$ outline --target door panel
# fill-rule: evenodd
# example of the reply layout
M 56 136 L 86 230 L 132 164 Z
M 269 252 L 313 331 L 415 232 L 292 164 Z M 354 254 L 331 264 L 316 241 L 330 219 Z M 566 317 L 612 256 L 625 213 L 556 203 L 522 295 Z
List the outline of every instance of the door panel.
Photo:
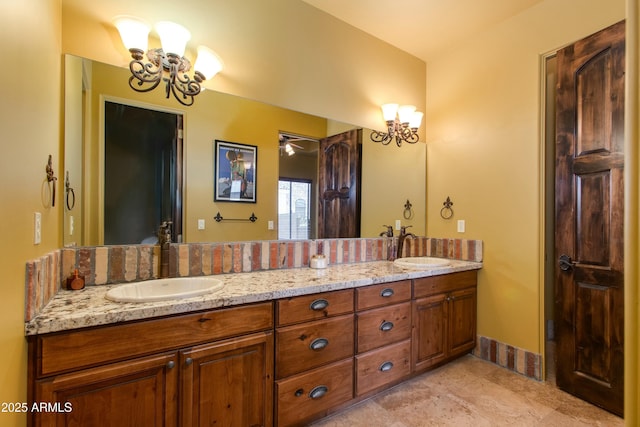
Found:
M 555 294 L 556 302 L 557 369 L 556 376 L 558 387 L 619 415 L 623 414 L 623 312 L 623 200 L 624 60 L 624 22 L 620 22 L 558 52 L 558 70 L 556 158 L 556 258 L 560 260 L 556 268 Z

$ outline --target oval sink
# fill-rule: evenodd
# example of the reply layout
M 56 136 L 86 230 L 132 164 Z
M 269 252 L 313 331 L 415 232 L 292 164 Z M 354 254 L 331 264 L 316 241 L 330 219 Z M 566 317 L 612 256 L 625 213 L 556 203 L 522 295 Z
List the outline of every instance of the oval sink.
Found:
M 149 302 L 165 300 L 186 298 L 205 294 L 220 290 L 224 286 L 221 280 L 208 276 L 206 277 L 191 277 L 159 279 L 130 283 L 112 288 L 106 293 L 105 298 L 116 302 Z
M 404 258 L 399 258 L 394 261 L 394 264 L 401 267 L 422 268 L 431 268 L 442 267 L 450 265 L 450 260 L 448 259 L 433 257 L 408 257 Z

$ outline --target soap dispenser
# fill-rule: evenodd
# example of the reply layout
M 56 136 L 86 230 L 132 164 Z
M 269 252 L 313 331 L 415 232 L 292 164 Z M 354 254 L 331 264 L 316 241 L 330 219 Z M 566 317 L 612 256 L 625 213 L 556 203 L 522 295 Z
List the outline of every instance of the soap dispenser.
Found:
M 85 284 L 84 276 L 80 276 L 78 270 L 79 269 L 75 269 L 73 275 L 68 278 L 67 279 L 67 289 L 70 290 L 79 290 L 84 288 Z

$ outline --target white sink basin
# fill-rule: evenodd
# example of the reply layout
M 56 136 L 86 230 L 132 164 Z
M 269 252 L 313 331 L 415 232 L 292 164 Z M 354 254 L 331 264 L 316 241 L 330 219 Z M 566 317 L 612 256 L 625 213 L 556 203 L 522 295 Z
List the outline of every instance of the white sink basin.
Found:
M 419 268 L 423 269 L 426 268 L 433 268 L 442 267 L 450 265 L 450 260 L 448 259 L 433 257 L 407 257 L 403 258 L 399 258 L 394 261 L 394 265 L 402 267 Z
M 115 287 L 111 289 L 106 293 L 105 298 L 117 302 L 149 302 L 165 300 L 186 298 L 205 294 L 220 290 L 223 286 L 223 282 L 210 276 L 204 277 L 190 277 L 158 279 L 131 283 Z

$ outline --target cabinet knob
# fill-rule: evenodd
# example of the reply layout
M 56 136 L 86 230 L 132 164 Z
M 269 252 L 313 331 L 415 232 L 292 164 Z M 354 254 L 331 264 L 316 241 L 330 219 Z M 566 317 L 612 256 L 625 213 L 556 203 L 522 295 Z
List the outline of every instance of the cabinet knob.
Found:
M 299 397 L 303 395 L 304 391 L 303 389 L 297 389 L 294 394 L 297 397 Z
M 392 330 L 394 326 L 393 322 L 389 321 L 385 321 L 381 324 L 380 329 L 381 331 L 386 332 Z
M 318 299 L 313 301 L 310 305 L 310 309 L 316 311 L 320 311 L 325 309 L 329 306 L 329 302 L 325 299 Z
M 379 368 L 380 371 L 382 372 L 386 372 L 390 371 L 393 367 L 394 365 L 391 361 L 387 361 L 387 362 L 382 363 Z
M 193 359 L 189 357 L 187 359 L 186 357 L 185 364 L 188 366 L 192 364 L 193 363 Z
M 394 290 L 390 288 L 385 288 L 380 292 L 380 296 L 385 298 L 390 297 L 394 295 Z
M 175 363 L 172 359 L 171 361 L 169 361 L 166 365 L 168 369 L 171 369 L 175 367 Z
M 309 393 L 309 397 L 312 399 L 318 399 L 324 396 L 328 391 L 328 387 L 323 385 L 321 385 L 313 388 Z
M 328 346 L 329 342 L 328 339 L 324 338 L 317 338 L 310 343 L 309 347 L 311 350 L 318 351 L 323 349 Z

